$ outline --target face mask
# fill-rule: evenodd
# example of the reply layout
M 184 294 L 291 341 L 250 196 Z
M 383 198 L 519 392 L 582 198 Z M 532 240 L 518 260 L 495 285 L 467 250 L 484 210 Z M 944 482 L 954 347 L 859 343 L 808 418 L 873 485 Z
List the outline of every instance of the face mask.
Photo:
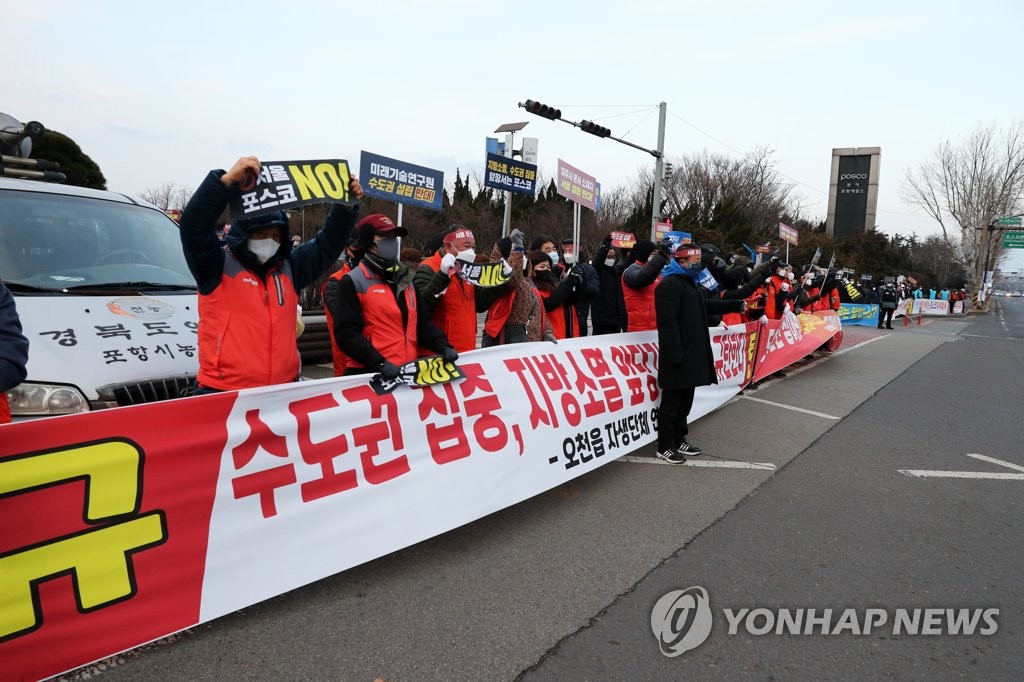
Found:
M 605 265 L 608 267 L 612 267 L 616 264 L 616 259 L 612 258 L 610 258 L 605 260 Z
M 383 261 L 397 261 L 399 257 L 399 246 L 397 238 L 387 238 L 376 242 L 376 256 Z
M 564 262 L 568 264 L 571 264 L 575 262 L 575 258 L 574 254 L 569 253 L 565 253 L 563 257 Z
M 257 259 L 260 264 L 264 264 L 277 253 L 280 245 L 273 238 L 265 238 L 261 239 L 247 239 L 247 245 L 248 249 Z
M 456 253 L 456 259 L 464 262 L 471 263 L 475 261 L 476 254 L 474 248 L 469 248 Z
M 700 261 L 693 263 L 684 263 L 684 267 L 690 274 L 695 275 L 701 273 L 704 267 Z
M 535 279 L 542 282 L 554 282 L 554 274 L 550 271 L 537 271 L 535 274 Z
M 553 264 L 553 265 L 557 265 L 559 261 L 559 254 L 555 251 L 553 251 L 547 254 L 551 259 Z
M 794 273 L 792 272 L 788 272 L 786 276 L 790 281 L 794 281 L 795 277 Z

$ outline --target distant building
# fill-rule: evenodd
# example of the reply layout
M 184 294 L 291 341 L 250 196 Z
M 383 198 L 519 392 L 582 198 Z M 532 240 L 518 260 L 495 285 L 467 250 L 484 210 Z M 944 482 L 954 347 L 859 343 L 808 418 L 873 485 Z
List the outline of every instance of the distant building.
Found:
M 847 236 L 876 228 L 878 183 L 880 159 L 880 147 L 862 147 L 858 148 L 833 148 L 832 153 L 830 188 L 826 232 L 831 237 L 842 239 Z

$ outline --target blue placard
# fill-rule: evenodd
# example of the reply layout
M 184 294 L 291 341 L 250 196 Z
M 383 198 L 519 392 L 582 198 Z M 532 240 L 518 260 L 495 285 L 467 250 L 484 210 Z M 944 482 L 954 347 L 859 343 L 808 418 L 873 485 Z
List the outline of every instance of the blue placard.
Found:
M 360 166 L 360 181 L 367 196 L 386 200 L 436 211 L 441 211 L 443 207 L 443 190 L 444 176 L 443 172 L 371 153 L 362 150 Z
M 535 191 L 537 166 L 494 154 L 488 153 L 486 157 L 485 186 L 500 190 L 513 192 L 533 196 Z

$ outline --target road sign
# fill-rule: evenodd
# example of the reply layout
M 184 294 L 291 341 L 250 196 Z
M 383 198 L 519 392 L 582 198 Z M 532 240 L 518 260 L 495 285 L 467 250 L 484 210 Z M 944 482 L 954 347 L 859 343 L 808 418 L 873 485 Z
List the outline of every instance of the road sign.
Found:
M 1018 216 L 1014 217 L 1008 217 L 998 218 L 996 222 L 997 226 L 1004 227 L 1024 227 L 1024 217 Z
M 1010 231 L 1003 233 L 1003 248 L 1024 248 L 1024 231 Z

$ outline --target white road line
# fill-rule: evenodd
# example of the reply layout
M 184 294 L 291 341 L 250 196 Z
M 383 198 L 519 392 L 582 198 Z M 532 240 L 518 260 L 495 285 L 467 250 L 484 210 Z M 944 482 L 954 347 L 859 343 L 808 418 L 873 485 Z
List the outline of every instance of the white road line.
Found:
M 1017 480 L 1024 480 L 1024 473 L 984 472 L 955 471 L 919 470 L 897 470 L 898 472 L 908 476 L 917 477 L 928 477 L 974 479 Z M 1022 472 L 1024 472 L 1024 466 L 1022 466 L 987 456 L 974 453 L 966 453 L 966 456 Z
M 912 477 L 921 477 L 925 478 L 929 477 L 971 479 L 1024 480 L 1024 473 L 1019 474 L 988 472 L 946 471 L 924 470 L 896 470 L 900 473 Z
M 765 470 L 774 470 L 777 468 L 774 464 L 766 463 L 747 462 L 727 460 L 702 460 L 690 459 L 682 465 L 687 466 L 709 468 L 725 468 L 742 469 Z M 647 464 L 654 464 L 674 466 L 681 466 L 678 464 L 673 464 L 654 457 L 628 456 L 624 456 L 616 460 L 621 462 Z
M 742 398 L 749 400 L 799 412 L 832 420 L 839 420 L 842 418 L 835 416 L 798 407 L 775 402 L 744 395 Z
M 1022 466 L 980 454 L 967 453 L 967 456 L 973 458 L 985 461 L 1019 471 L 1024 473 L 1024 466 Z

